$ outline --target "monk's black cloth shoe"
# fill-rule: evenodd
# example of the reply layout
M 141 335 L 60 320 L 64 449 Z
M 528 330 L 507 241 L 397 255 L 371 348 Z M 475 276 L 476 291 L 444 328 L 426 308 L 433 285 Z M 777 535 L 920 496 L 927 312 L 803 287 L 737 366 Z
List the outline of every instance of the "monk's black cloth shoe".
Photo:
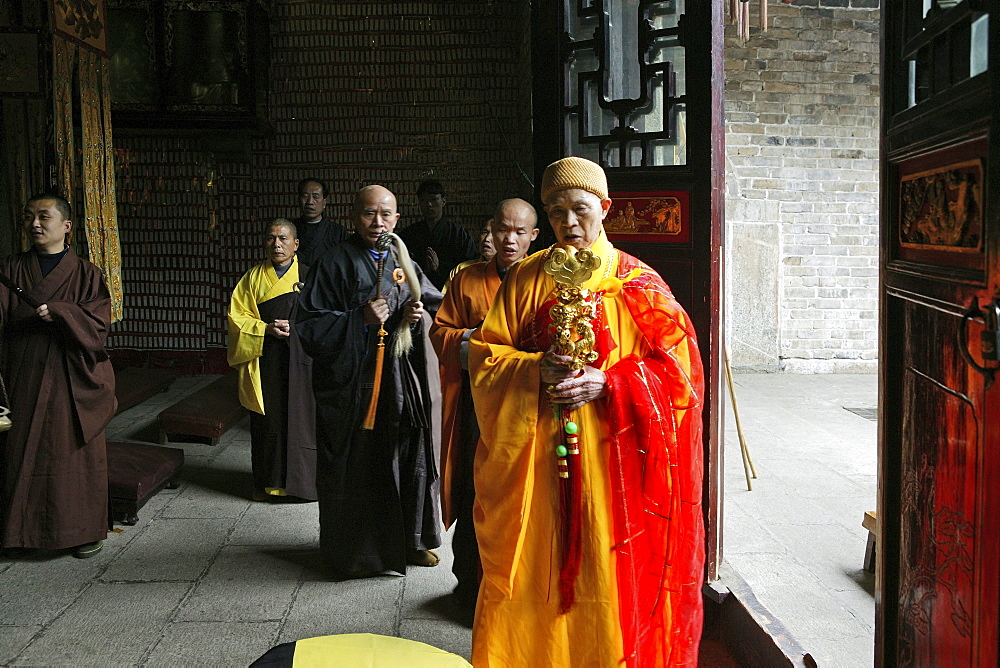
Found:
M 96 556 L 103 548 L 104 540 L 94 542 L 85 544 L 75 547 L 73 552 L 73 556 L 80 559 L 84 559 Z

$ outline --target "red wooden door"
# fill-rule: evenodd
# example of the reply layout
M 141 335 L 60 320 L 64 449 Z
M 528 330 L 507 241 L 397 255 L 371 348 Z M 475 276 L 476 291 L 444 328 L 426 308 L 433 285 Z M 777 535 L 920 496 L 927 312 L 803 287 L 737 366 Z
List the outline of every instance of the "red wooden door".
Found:
M 1000 582 L 1000 383 L 993 383 L 1000 294 L 1000 126 L 997 107 L 1000 15 L 988 16 L 989 3 L 972 0 L 908 0 L 883 4 L 883 65 L 881 291 L 879 539 L 876 622 L 876 657 L 878 665 L 998 666 L 998 594 Z
M 722 281 L 723 159 L 724 133 L 722 121 L 723 60 L 723 2 L 699 0 L 566 0 L 533 4 L 533 87 L 535 184 L 551 161 L 570 155 L 583 156 L 605 166 L 614 205 L 604 225 L 615 246 L 642 259 L 662 275 L 692 319 L 697 332 L 705 370 L 705 498 L 708 579 L 715 579 L 721 556 L 721 424 L 719 402 L 722 323 L 719 309 Z

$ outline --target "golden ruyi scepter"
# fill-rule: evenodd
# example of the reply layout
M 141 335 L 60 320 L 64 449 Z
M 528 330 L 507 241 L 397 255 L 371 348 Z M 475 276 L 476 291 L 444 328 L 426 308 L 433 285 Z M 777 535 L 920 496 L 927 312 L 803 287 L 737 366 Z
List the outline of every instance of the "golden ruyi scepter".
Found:
M 396 245 L 397 260 L 410 289 L 411 300 L 419 301 L 422 294 L 421 285 L 405 244 L 398 236 L 390 232 L 383 232 L 376 240 L 375 249 L 381 252 L 387 252 L 391 245 Z M 380 323 L 378 338 L 372 394 L 366 415 L 361 429 L 371 430 L 374 426 L 384 362 L 385 337 L 388 333 L 384 328 L 384 323 Z M 395 331 L 392 344 L 392 356 L 398 358 L 412 350 L 412 338 L 409 323 L 401 321 Z M 381 258 L 378 267 L 375 300 L 381 296 L 381 286 L 385 263 L 385 258 Z
M 575 250 L 559 247 L 552 249 L 544 265 L 544 271 L 556 281 L 556 302 L 550 309 L 549 313 L 552 320 L 552 342 L 557 354 L 571 358 L 568 366 L 571 371 L 581 371 L 583 367 L 597 359 L 598 355 L 594 350 L 595 338 L 592 322 L 596 315 L 596 299 L 594 294 L 582 286 L 601 265 L 601 258 L 588 249 Z M 559 445 L 557 449 L 559 475 L 563 478 L 569 477 L 566 455 L 579 455 L 577 425 L 569 420 L 561 404 L 554 404 L 555 415 L 566 433 L 566 442 Z
M 583 285 L 601 265 L 601 259 L 589 249 L 557 248 L 551 250 L 543 269 L 556 281 L 556 303 L 548 310 L 552 321 L 552 342 L 555 353 L 570 358 L 568 367 L 571 371 L 582 372 L 583 367 L 597 359 L 592 321 L 596 316 L 596 296 Z M 582 559 L 582 476 L 579 466 L 579 426 L 570 419 L 570 412 L 560 404 L 553 404 L 555 418 L 560 426 L 560 441 L 556 448 L 558 474 L 560 478 L 560 500 L 562 559 L 559 578 L 560 612 L 568 612 L 575 602 L 575 582 Z

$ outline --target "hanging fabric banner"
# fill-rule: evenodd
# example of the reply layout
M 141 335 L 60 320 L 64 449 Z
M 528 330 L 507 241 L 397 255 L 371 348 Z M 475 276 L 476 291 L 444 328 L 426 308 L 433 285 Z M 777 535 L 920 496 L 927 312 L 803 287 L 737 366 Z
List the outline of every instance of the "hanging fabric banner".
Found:
M 54 144 L 56 164 L 56 185 L 60 192 L 71 204 L 74 195 L 73 166 L 75 150 L 73 116 L 73 62 L 77 46 L 57 37 L 54 41 L 53 56 Z
M 110 87 L 107 58 L 56 37 L 54 46 L 55 134 L 57 185 L 76 210 L 77 228 L 82 227 L 86 234 L 90 261 L 103 270 L 111 297 L 112 321 L 117 322 L 123 317 L 123 293 L 121 277 L 121 255 L 117 221 L 114 164 L 110 111 Z M 73 102 L 79 103 L 81 132 L 79 147 L 82 159 L 82 173 L 78 173 L 74 159 L 76 151 L 73 120 Z M 78 183 L 83 185 L 83 208 L 72 202 Z M 79 99 L 75 101 L 73 93 L 73 75 L 75 69 L 79 87 Z

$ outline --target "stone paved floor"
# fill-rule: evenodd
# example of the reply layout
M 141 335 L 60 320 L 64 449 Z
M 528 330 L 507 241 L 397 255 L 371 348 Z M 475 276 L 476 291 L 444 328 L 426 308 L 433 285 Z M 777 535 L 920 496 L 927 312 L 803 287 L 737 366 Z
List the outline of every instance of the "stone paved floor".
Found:
M 741 423 L 758 476 L 748 492 L 729 396 L 723 397 L 727 404 L 725 459 L 724 551 L 725 559 L 752 588 L 759 601 L 777 617 L 820 666 L 857 667 L 874 665 L 874 575 L 862 569 L 868 532 L 860 526 L 865 511 L 876 509 L 877 423 L 844 409 L 877 407 L 877 375 L 738 374 L 734 377 Z
M 82 561 L 63 553 L 39 554 L 18 562 L 0 558 L 0 665 L 59 666 L 246 666 L 275 644 L 302 638 L 341 633 L 367 632 L 418 640 L 467 657 L 471 650 L 471 631 L 445 597 L 454 586 L 448 546 L 439 551 L 444 561 L 436 568 L 410 567 L 407 577 L 385 576 L 363 581 L 330 582 L 318 562 L 318 518 L 316 504 L 255 503 L 248 500 L 251 486 L 248 421 L 227 432 L 217 446 L 171 442 L 186 451 L 180 488 L 161 492 L 140 511 L 138 525 L 110 534 L 101 555 Z M 155 442 L 154 416 L 179 398 L 216 377 L 180 377 L 168 391 L 115 417 L 108 429 L 109 439 Z
M 436 568 L 411 567 L 406 577 L 392 576 L 341 583 L 329 582 L 317 561 L 317 506 L 250 502 L 249 437 L 245 422 L 229 432 L 216 447 L 175 442 L 187 455 L 180 488 L 161 492 L 139 513 L 140 523 L 109 535 L 104 552 L 91 560 L 75 560 L 67 554 L 42 553 L 20 560 L 0 559 L 0 665 L 33 666 L 246 665 L 277 643 L 325 634 L 369 632 L 418 640 L 469 657 L 470 629 L 446 597 L 454 585 L 448 547 L 440 550 L 444 562 Z M 862 512 L 875 506 L 874 425 L 839 407 L 874 406 L 874 376 L 738 375 L 736 391 L 759 477 L 752 492 L 746 491 L 732 419 L 727 430 L 725 549 L 729 562 L 822 666 L 872 665 L 872 579 L 860 570 L 865 540 L 860 524 Z M 170 390 L 116 417 L 109 428 L 109 439 L 155 442 L 154 415 L 181 396 L 211 381 L 213 377 L 179 377 Z

